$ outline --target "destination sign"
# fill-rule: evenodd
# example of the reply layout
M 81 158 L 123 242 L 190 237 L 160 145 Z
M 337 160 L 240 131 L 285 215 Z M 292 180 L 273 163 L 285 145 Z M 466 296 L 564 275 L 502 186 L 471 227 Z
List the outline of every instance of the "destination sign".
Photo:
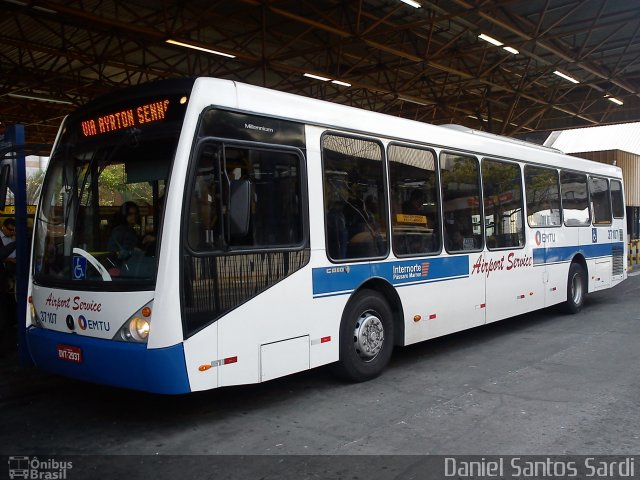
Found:
M 141 127 L 153 123 L 164 121 L 170 104 L 170 100 L 164 99 L 158 101 L 139 105 L 132 108 L 120 110 L 96 117 L 80 121 L 83 137 L 91 137 L 134 127 Z

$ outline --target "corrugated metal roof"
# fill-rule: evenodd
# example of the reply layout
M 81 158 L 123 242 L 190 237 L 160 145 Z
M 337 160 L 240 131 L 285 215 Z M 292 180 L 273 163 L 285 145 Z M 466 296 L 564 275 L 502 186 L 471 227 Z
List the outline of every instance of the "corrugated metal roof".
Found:
M 635 154 L 640 155 L 640 122 L 624 124 L 601 126 L 552 132 L 543 145 L 556 148 L 566 153 L 588 152 L 614 150 L 620 150 Z

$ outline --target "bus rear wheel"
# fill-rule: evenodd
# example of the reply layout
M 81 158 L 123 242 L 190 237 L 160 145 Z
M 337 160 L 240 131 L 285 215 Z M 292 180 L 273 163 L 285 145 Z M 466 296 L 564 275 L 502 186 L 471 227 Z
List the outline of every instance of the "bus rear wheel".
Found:
M 567 287 L 567 299 L 564 305 L 564 309 L 567 313 L 574 314 L 580 312 L 582 309 L 587 290 L 586 283 L 586 273 L 584 267 L 578 263 L 572 263 L 569 271 Z
M 361 290 L 349 302 L 343 313 L 340 330 L 340 361 L 333 366 L 336 373 L 342 377 L 352 381 L 361 382 L 374 378 L 380 375 L 389 362 L 392 354 L 394 341 L 393 314 L 386 300 L 377 292 L 370 290 Z

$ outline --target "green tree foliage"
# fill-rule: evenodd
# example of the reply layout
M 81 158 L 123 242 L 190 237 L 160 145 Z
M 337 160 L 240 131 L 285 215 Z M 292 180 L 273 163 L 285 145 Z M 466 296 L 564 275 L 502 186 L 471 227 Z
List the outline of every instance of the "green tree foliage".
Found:
M 108 166 L 102 171 L 98 180 L 99 194 L 99 205 L 106 206 L 120 205 L 126 201 L 133 201 L 140 205 L 152 205 L 152 189 L 149 183 L 145 182 L 139 183 L 127 183 L 124 164 L 116 164 Z
M 41 187 L 44 179 L 45 172 L 41 170 L 27 177 L 26 182 L 27 202 L 30 206 L 36 204 L 39 196 Z

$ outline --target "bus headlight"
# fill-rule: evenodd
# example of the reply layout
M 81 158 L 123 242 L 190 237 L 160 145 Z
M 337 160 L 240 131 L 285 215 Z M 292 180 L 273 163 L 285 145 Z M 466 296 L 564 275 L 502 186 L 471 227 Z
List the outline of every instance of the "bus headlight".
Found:
M 139 317 L 135 317 L 129 321 L 129 335 L 137 341 L 146 341 L 149 333 L 150 328 L 150 324 L 148 320 Z
M 147 341 L 150 330 L 152 307 L 153 301 L 151 301 L 132 315 L 114 337 L 113 339 L 116 340 L 145 343 Z

